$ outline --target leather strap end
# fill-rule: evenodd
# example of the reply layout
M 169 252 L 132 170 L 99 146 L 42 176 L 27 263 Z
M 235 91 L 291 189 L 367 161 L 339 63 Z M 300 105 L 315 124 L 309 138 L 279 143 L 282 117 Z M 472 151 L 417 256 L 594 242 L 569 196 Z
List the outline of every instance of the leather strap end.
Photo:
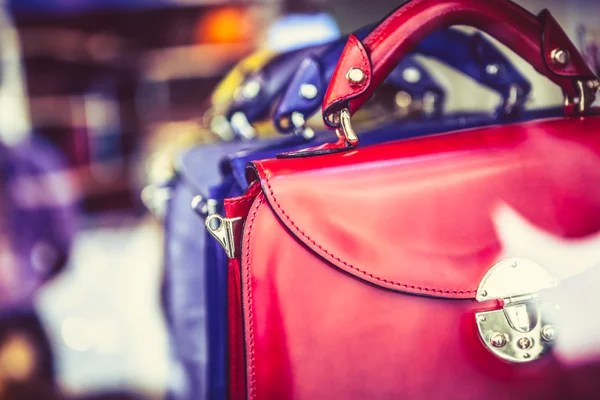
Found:
M 567 78 L 595 79 L 595 75 L 585 61 L 577 48 L 569 38 L 556 20 L 548 10 L 544 10 L 537 16 L 542 26 L 542 33 L 541 44 L 542 50 L 547 67 L 553 73 L 559 76 Z M 568 62 L 564 65 L 559 65 L 553 60 L 552 55 L 554 50 L 565 50 L 568 54 Z
M 332 128 L 340 127 L 339 121 L 333 121 L 329 117 L 344 108 L 349 108 L 351 100 L 362 95 L 370 89 L 373 76 L 371 61 L 363 43 L 355 35 L 350 35 L 347 43 L 343 51 L 335 71 L 332 77 L 332 82 L 336 82 L 336 84 L 330 84 L 327 91 L 324 99 L 322 108 L 324 121 L 326 125 Z M 360 82 L 352 81 L 353 76 L 350 76 L 350 71 L 356 69 L 360 70 L 364 76 Z M 352 114 L 361 105 L 358 105 L 350 110 Z M 355 71 L 358 77 L 361 74 Z

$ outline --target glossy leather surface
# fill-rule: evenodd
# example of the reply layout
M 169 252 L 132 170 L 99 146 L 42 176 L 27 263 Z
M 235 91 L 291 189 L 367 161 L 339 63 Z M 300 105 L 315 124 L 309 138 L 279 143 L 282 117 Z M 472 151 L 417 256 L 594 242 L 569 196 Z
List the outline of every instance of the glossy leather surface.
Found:
M 573 44 L 548 11 L 544 11 L 536 17 L 509 0 L 493 0 L 482 2 L 478 0 L 412 0 L 399 8 L 391 14 L 361 42 L 355 37 L 350 37 L 334 74 L 323 103 L 323 114 L 328 115 L 348 106 L 353 114 L 368 99 L 375 89 L 387 76 L 399 60 L 411 51 L 420 40 L 440 28 L 458 24 L 473 26 L 491 35 L 505 44 L 533 66 L 538 71 L 560 86 L 567 95 L 576 98 L 578 94 L 573 82 L 573 78 L 596 79 Z M 364 85 L 352 86 L 344 76 L 350 68 L 361 68 L 367 75 Z M 550 61 L 552 50 L 558 48 L 569 51 L 570 57 L 566 66 L 560 67 Z
M 175 184 L 166 222 L 167 247 L 166 251 L 167 303 L 171 321 L 170 326 L 178 345 L 177 358 L 183 361 L 188 377 L 190 392 L 183 398 L 223 398 L 226 386 L 225 375 L 225 338 L 226 324 L 223 319 L 226 300 L 225 280 L 226 262 L 223 251 L 204 229 L 201 219 L 190 208 L 191 199 L 198 193 L 213 201 L 214 207 L 210 212 L 222 212 L 222 203 L 224 199 L 241 195 L 248 186 L 245 168 L 249 161 L 275 157 L 281 152 L 299 151 L 309 146 L 316 146 L 332 141 L 335 135 L 331 132 L 321 132 L 311 141 L 298 136 L 290 136 L 261 141 L 224 143 L 196 148 L 184 154 L 178 167 L 180 180 Z M 461 113 L 444 116 L 441 120 L 398 123 L 382 127 L 365 135 L 361 145 L 370 145 L 398 139 L 492 124 L 499 121 L 490 115 Z M 562 107 L 525 113 L 522 118 L 538 118 L 551 115 L 561 115 Z M 220 162 L 220 177 L 213 166 Z
M 446 28 L 432 33 L 416 45 L 412 52 L 435 58 L 499 93 L 502 97 L 501 114 L 505 108 L 508 113 L 520 110 L 531 89 L 529 82 L 524 77 L 495 46 L 478 33 L 470 34 L 451 28 Z M 288 118 L 294 112 L 300 112 L 306 119 L 315 113 L 321 105 L 338 60 L 342 54 L 347 38 L 335 42 L 321 57 L 312 57 L 304 59 L 273 114 L 273 123 L 280 132 L 292 132 L 294 127 L 281 125 L 282 119 Z M 386 81 L 400 89 L 422 85 L 423 89 L 421 93 L 427 91 L 436 91 L 432 84 L 436 82 L 428 74 L 416 82 L 406 82 L 403 78 L 403 71 L 410 66 L 403 64 L 411 58 L 403 58 L 390 74 Z M 305 84 L 314 85 L 317 89 L 317 96 L 311 100 L 300 96 L 300 87 Z M 362 41 L 373 27 L 369 26 L 353 34 Z M 512 88 L 517 90 L 518 96 L 511 108 L 507 109 Z
M 199 346 L 207 345 L 206 331 L 208 327 L 208 348 L 203 350 L 208 358 L 200 359 L 205 365 L 199 363 L 191 379 L 208 368 L 209 384 L 202 380 L 190 380 L 196 388 L 209 387 L 211 398 L 223 398 L 227 384 L 224 371 L 227 356 L 225 345 L 227 326 L 225 320 L 227 265 L 226 257 L 220 246 L 207 233 L 203 235 L 197 231 L 204 228 L 200 220 L 190 209 L 191 193 L 182 203 L 172 204 L 172 223 L 176 231 L 187 230 L 185 237 L 168 231 L 168 242 L 178 246 L 189 246 L 178 260 L 169 255 L 168 268 L 179 270 L 179 284 L 175 288 L 188 299 L 186 305 L 179 305 L 175 311 L 181 315 L 188 315 L 186 327 L 179 328 L 178 340 L 184 345 L 182 357 L 186 359 L 199 351 Z M 261 142 L 262 146 L 254 147 L 258 142 L 244 150 L 222 157 L 220 164 L 222 177 L 219 183 L 211 186 L 208 190 L 212 206 L 211 212 L 223 213 L 223 203 L 232 203 L 227 198 L 239 196 L 246 191 L 248 185 L 245 174 L 245 168 L 248 163 L 255 160 L 275 157 L 282 152 L 298 151 L 309 146 L 315 146 L 332 141 L 335 135 L 331 132 L 321 132 L 310 142 L 299 136 L 288 136 Z M 498 120 L 490 115 L 478 113 L 471 114 L 462 113 L 445 116 L 437 121 L 416 121 L 386 125 L 365 135 L 364 146 L 403 138 L 419 136 L 451 130 L 492 124 Z M 187 154 L 180 168 L 186 179 L 194 182 L 197 188 L 205 187 L 208 180 L 205 171 L 209 156 L 203 156 L 208 149 L 197 149 Z M 563 109 L 557 108 L 526 113 L 527 119 L 548 115 L 560 115 Z M 238 283 L 230 283 L 235 276 L 234 266 L 229 265 L 230 286 L 239 287 Z M 189 193 L 189 183 L 186 187 L 177 188 L 173 201 L 177 201 L 179 191 Z M 241 372 L 235 371 L 229 381 L 235 381 Z M 237 354 L 239 350 L 229 347 L 230 354 Z M 233 338 L 229 338 L 230 347 L 237 342 Z M 171 276 L 178 271 L 167 271 Z M 202 306 L 206 309 L 204 313 L 199 312 Z M 211 157 L 215 157 L 214 148 Z M 200 285 L 206 289 L 199 290 Z M 192 366 L 188 361 L 190 371 Z
M 513 118 L 501 118 L 485 113 L 463 113 L 448 114 L 439 119 L 429 120 L 395 122 L 386 124 L 364 134 L 361 141 L 361 146 L 368 146 L 403 139 L 417 137 L 455 130 L 492 125 L 502 123 L 514 122 Z M 334 141 L 336 137 L 333 132 L 319 132 L 313 140 L 307 140 L 297 136 L 290 136 L 289 140 L 280 142 L 275 145 L 234 153 L 224 158 L 221 162 L 221 169 L 225 180 L 230 175 L 234 176 L 236 183 L 237 191 L 233 192 L 235 197 L 241 195 L 249 184 L 246 174 L 246 167 L 251 161 L 274 158 L 287 158 L 294 153 L 302 157 L 307 151 Z M 535 119 L 562 116 L 563 112 L 562 106 L 545 109 L 528 111 L 521 114 L 518 119 L 525 121 Z
M 498 306 L 475 303 L 474 294 L 482 276 L 495 262 L 502 249 L 490 220 L 494 207 L 505 202 L 547 233 L 568 239 L 584 237 L 600 231 L 600 157 L 600 117 L 561 118 L 477 129 L 394 142 L 326 156 L 254 162 L 262 190 L 247 214 L 227 210 L 228 215 L 246 217 L 240 262 L 243 331 L 237 332 L 244 337 L 247 397 L 254 399 L 378 398 L 527 399 L 563 399 L 579 390 L 580 398 L 593 398 L 600 388 L 596 378 L 585 382 L 585 390 L 573 387 L 573 376 L 549 354 L 534 362 L 518 365 L 501 362 L 480 343 L 473 312 Z

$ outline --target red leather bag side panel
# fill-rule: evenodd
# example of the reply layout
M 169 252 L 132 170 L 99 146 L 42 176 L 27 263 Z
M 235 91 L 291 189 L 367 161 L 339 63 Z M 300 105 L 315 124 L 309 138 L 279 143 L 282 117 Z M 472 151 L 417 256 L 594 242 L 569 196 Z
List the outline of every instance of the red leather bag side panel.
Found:
M 242 400 L 246 398 L 245 360 L 244 345 L 243 341 L 244 331 L 242 319 L 241 297 L 240 290 L 241 286 L 240 267 L 239 259 L 230 259 L 228 263 L 228 272 L 227 276 L 228 282 L 228 339 L 229 345 L 228 349 L 229 387 L 229 391 L 228 395 L 230 400 Z M 239 217 L 245 220 L 248 214 L 250 208 L 260 190 L 260 186 L 255 182 L 249 188 L 246 194 L 237 198 L 226 199 L 224 204 L 227 218 L 233 218 Z
M 510 365 L 501 361 L 486 350 L 476 335 L 474 312 L 483 308 L 472 300 L 452 300 L 413 295 L 386 290 L 353 277 L 325 262 L 293 237 L 272 211 L 264 199 L 259 198 L 251 211 L 245 233 L 242 273 L 248 392 L 249 399 L 383 399 L 390 398 L 413 399 L 561 399 L 568 398 L 569 389 L 561 368 L 551 355 L 531 364 Z
M 246 398 L 245 356 L 244 350 L 243 335 L 244 330 L 242 317 L 240 289 L 241 282 L 240 271 L 240 264 L 238 259 L 230 259 L 228 265 L 228 324 L 229 360 L 229 389 L 228 398 L 231 400 L 242 400 Z

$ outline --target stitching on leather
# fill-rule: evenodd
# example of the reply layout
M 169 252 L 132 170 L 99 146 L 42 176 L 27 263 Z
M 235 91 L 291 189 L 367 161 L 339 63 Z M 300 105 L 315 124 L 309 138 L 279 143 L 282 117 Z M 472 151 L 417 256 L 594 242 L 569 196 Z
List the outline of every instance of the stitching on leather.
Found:
M 360 269 L 345 261 L 328 251 L 311 238 L 298 227 L 285 212 L 277 200 L 271 185 L 267 176 L 265 176 L 265 182 L 269 189 L 270 194 L 276 206 L 284 217 L 288 220 L 293 228 L 301 235 L 308 240 L 311 244 L 319 249 L 334 260 L 339 262 L 351 269 L 356 271 L 362 275 L 376 280 L 383 283 L 408 289 L 425 292 L 448 294 L 464 294 L 475 293 L 477 290 L 455 290 L 430 288 L 398 282 L 382 278 L 366 271 Z
M 248 233 L 246 239 L 246 286 L 247 298 L 248 320 L 248 346 L 249 368 L 248 384 L 250 391 L 250 398 L 255 400 L 256 396 L 255 363 L 253 317 L 253 310 L 252 289 L 250 265 L 250 247 L 252 234 L 252 230 L 256 217 L 258 211 L 263 203 L 264 195 L 258 195 L 258 201 L 248 225 Z

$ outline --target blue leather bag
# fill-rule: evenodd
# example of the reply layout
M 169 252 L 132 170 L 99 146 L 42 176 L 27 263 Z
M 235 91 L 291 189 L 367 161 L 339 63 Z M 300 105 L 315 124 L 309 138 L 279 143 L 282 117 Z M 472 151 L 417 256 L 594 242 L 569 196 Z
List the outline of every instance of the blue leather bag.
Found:
M 237 92 L 225 115 L 231 123 L 233 129 L 240 137 L 248 139 L 253 138 L 255 134 L 251 124 L 256 121 L 267 119 L 275 100 L 287 91 L 291 79 L 297 75 L 298 66 L 306 59 L 322 59 L 324 64 L 329 66 L 331 75 L 348 36 L 335 41 L 280 54 L 259 70 L 248 75 Z M 437 95 L 438 103 L 443 101 L 444 92 L 430 74 L 412 57 L 405 57 L 397 66 L 386 82 L 399 90 L 407 92 L 415 99 L 422 99 L 425 93 L 431 93 Z M 410 71 L 420 77 L 419 81 L 410 82 L 402 78 L 402 74 L 406 75 L 406 71 Z M 367 26 L 354 33 L 361 38 L 366 36 L 371 30 L 373 26 Z M 445 40 L 440 45 L 460 45 L 464 43 L 455 43 L 451 40 Z M 337 57 L 331 57 L 331 51 L 337 51 Z M 316 103 L 320 105 L 323 95 Z M 433 40 L 439 40 L 434 35 Z
M 453 28 L 446 28 L 434 33 L 418 44 L 413 52 L 434 58 L 454 68 L 472 79 L 498 93 L 501 97 L 501 103 L 497 110 L 499 116 L 517 115 L 522 110 L 531 90 L 531 85 L 497 48 L 484 38 L 480 33 L 468 34 Z M 322 57 L 308 57 L 304 59 L 273 113 L 273 122 L 279 131 L 284 133 L 297 132 L 303 128 L 296 121 L 302 122 L 319 110 L 337 62 L 342 53 L 345 43 L 336 42 L 331 44 Z M 418 100 L 427 101 L 427 94 L 438 94 L 429 88 L 429 81 L 407 64 L 404 69 L 401 65 L 392 72 L 385 82 L 392 82 L 395 86 L 402 87 L 402 82 L 413 87 L 422 87 Z M 370 26 L 358 32 L 357 37 L 368 34 Z
M 332 141 L 332 133 L 324 132 L 311 139 L 301 136 L 287 136 L 261 141 L 244 141 L 221 143 L 192 149 L 182 156 L 177 177 L 172 184 L 172 194 L 168 204 L 165 224 L 166 246 L 165 298 L 170 327 L 177 350 L 176 356 L 182 364 L 187 378 L 187 387 L 178 397 L 187 399 L 226 398 L 226 369 L 227 311 L 225 254 L 208 233 L 190 206 L 193 201 L 197 213 L 204 215 L 221 211 L 222 199 L 242 193 L 246 186 L 243 169 L 247 161 L 273 157 L 279 153 L 317 145 Z M 277 98 L 292 84 L 302 84 L 301 71 L 297 71 L 298 51 L 290 55 L 296 63 L 288 62 L 284 55 L 277 57 L 261 71 L 249 77 L 240 90 L 240 95 L 230 108 L 228 115 L 235 126 L 237 116 L 241 116 L 242 126 L 267 115 Z M 498 122 L 490 115 L 463 113 L 452 117 L 434 118 L 427 122 L 408 122 L 401 129 L 408 137 Z M 438 93 L 443 102 L 443 91 L 417 61 L 411 60 L 398 67 L 398 74 L 389 82 L 418 99 L 428 92 Z M 383 128 L 363 136 L 362 143 L 367 145 L 399 138 L 396 129 Z M 303 59 L 308 57 L 332 71 L 337 61 L 320 47 L 317 55 L 306 50 L 302 54 Z M 402 73 L 407 67 L 418 69 L 421 78 L 416 83 L 403 78 Z M 486 60 L 479 61 L 468 58 L 465 62 L 484 66 Z M 506 87 L 524 80 L 518 72 L 518 79 L 510 80 Z M 287 97 L 284 96 L 279 108 L 285 107 Z M 517 71 L 507 62 L 506 70 Z M 314 112 L 320 105 L 320 101 L 310 112 Z M 335 45 L 343 46 L 341 41 Z

